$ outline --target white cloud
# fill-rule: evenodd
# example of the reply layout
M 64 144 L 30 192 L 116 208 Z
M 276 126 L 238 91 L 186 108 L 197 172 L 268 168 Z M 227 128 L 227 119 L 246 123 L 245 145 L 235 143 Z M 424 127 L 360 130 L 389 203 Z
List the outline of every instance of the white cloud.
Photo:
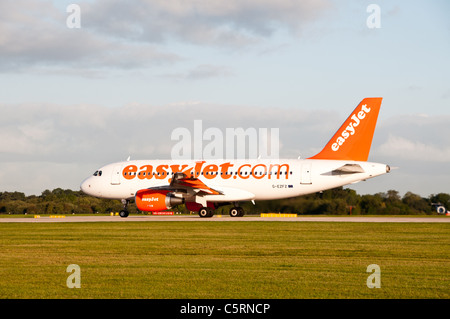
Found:
M 77 69 L 97 70 L 112 69 L 127 69 L 148 66 L 161 63 L 172 63 L 181 59 L 178 55 L 158 48 L 148 43 L 135 43 L 96 33 L 89 26 L 89 21 L 79 29 L 69 29 L 66 24 L 67 13 L 54 7 L 51 2 L 41 1 L 36 2 L 20 0 L 16 1 L 2 1 L 0 5 L 0 71 L 7 72 L 33 71 L 35 67 L 38 71 L 59 72 Z M 81 16 L 84 22 L 83 11 Z
M 425 114 L 414 114 L 394 117 L 386 120 L 378 125 L 379 134 L 377 138 L 380 142 L 377 152 L 384 157 L 395 160 L 399 159 L 403 160 L 424 161 L 432 163 L 441 163 L 450 162 L 450 125 L 447 124 L 450 122 L 450 116 L 446 115 L 436 116 L 432 116 Z
M 231 0 L 227 1 L 217 0 L 206 1 L 190 0 L 179 1 L 175 0 L 127 1 L 125 5 L 122 1 L 101 0 L 88 7 L 88 17 L 99 31 L 109 34 L 113 32 L 116 36 L 135 39 L 140 41 L 159 42 L 175 39 L 191 43 L 225 46 L 229 45 L 238 46 L 250 41 L 269 36 L 279 28 L 286 28 L 293 33 L 298 33 L 302 27 L 318 17 L 331 7 L 330 0 L 312 0 L 302 1 L 282 0 L 278 1 L 264 0 Z
M 378 148 L 379 155 L 394 158 L 397 160 L 422 161 L 431 163 L 435 162 L 450 163 L 450 146 L 448 145 L 441 146 L 433 145 L 432 140 L 427 144 L 418 141 L 414 141 L 398 136 L 390 135 L 387 141 Z
M 160 77 L 176 80 L 200 80 L 234 75 L 230 68 L 223 66 L 219 66 L 207 64 L 203 64 L 195 67 L 191 69 L 184 73 L 180 73 L 164 74 Z
M 270 36 L 281 27 L 297 34 L 303 26 L 316 19 L 330 7 L 329 0 L 310 1 L 229 0 L 231 1 L 163 0 L 139 1 L 98 0 L 78 3 L 81 9 L 81 29 L 71 29 L 66 26 L 66 20 L 69 14 L 49 1 L 17 1 L 1 1 L 0 6 L 0 72 L 35 72 L 55 74 L 66 73 L 70 75 L 78 74 L 90 76 L 99 72 L 114 69 L 122 70 L 144 68 L 164 63 L 172 64 L 183 59 L 183 53 L 174 53 L 164 44 L 170 41 L 201 45 L 239 48 L 259 41 Z M 192 70 L 203 75 L 205 70 Z
M 45 190 L 58 188 L 78 190 L 82 180 L 92 174 L 92 164 L 80 163 L 71 163 L 15 161 L 13 162 L 1 162 L 2 168 L 0 171 L 0 192 L 5 191 L 13 192 L 16 191 L 24 192 L 28 195 L 40 195 Z

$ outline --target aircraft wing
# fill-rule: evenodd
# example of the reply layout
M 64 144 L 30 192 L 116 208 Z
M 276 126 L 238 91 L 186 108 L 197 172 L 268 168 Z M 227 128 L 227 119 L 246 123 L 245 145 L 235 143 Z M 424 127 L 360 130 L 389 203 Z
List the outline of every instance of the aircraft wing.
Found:
M 175 173 L 173 177 L 170 182 L 170 185 L 154 187 L 149 188 L 155 190 L 164 190 L 174 192 L 189 194 L 198 196 L 213 195 L 222 195 L 224 192 L 209 187 L 200 180 L 198 178 L 190 177 L 183 173 Z
M 189 189 L 193 191 L 198 195 L 219 195 L 223 194 L 222 192 L 209 187 L 200 180 L 198 178 L 190 177 L 183 173 L 175 173 L 170 183 L 170 187 L 174 189 Z
M 231 201 L 242 201 L 254 199 L 255 195 L 252 193 L 241 189 L 226 187 L 220 187 L 220 189 L 211 188 L 197 178 L 188 176 L 186 174 L 179 172 L 181 173 L 175 173 L 169 185 L 149 188 L 152 190 L 171 191 L 169 192 L 185 194 L 184 197 L 189 198 L 197 197 L 198 198 L 209 198 L 208 200 L 220 202 Z

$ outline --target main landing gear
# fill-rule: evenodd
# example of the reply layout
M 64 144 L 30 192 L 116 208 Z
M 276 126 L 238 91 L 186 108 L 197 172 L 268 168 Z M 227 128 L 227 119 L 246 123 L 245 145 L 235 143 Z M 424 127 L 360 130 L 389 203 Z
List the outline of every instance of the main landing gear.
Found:
M 124 218 L 128 217 L 129 213 L 127 209 L 127 208 L 129 201 L 129 200 L 122 199 L 121 201 L 123 205 L 123 210 L 120 211 L 119 214 L 120 217 Z
M 202 218 L 206 218 L 213 217 L 215 211 L 213 208 L 207 207 L 202 207 L 198 212 L 199 216 Z M 230 207 L 229 215 L 232 217 L 240 217 L 244 216 L 245 212 L 244 211 L 241 207 L 232 207 L 231 209 Z

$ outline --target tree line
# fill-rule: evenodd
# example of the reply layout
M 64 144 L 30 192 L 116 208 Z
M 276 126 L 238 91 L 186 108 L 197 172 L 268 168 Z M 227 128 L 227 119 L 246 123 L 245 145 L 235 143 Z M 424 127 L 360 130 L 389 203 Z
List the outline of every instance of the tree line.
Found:
M 400 196 L 398 191 L 390 190 L 385 193 L 379 193 L 372 195 L 359 195 L 356 191 L 340 187 L 318 193 L 287 199 L 267 201 L 257 201 L 254 206 L 250 201 L 241 204 L 247 214 L 256 214 L 273 212 L 278 213 L 349 215 L 372 215 L 376 214 L 403 215 L 430 215 L 437 213 L 432 204 L 441 202 L 448 210 L 450 205 L 450 194 L 440 193 L 425 198 L 408 191 L 404 196 Z M 78 191 L 58 188 L 51 191 L 46 189 L 41 195 L 34 195 L 28 196 L 20 192 L 0 192 L 0 214 L 90 214 L 108 214 L 118 212 L 123 208 L 121 201 L 95 198 Z M 228 214 L 229 206 L 223 206 L 216 209 L 216 214 Z M 183 204 L 172 210 L 183 213 L 190 213 Z M 131 214 L 140 213 L 132 203 L 127 207 Z

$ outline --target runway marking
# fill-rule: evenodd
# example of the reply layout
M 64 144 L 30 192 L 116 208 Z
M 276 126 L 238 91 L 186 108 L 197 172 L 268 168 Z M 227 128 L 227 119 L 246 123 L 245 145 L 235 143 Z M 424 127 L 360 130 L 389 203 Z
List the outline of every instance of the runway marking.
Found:
M 187 221 L 210 222 L 219 222 L 228 221 L 241 222 L 250 221 L 271 222 L 275 221 L 296 222 L 350 222 L 381 223 L 450 223 L 450 218 L 446 217 L 387 217 L 383 216 L 379 217 L 361 216 L 316 216 L 280 217 L 263 217 L 255 216 L 233 217 L 222 215 L 209 218 L 201 218 L 195 215 L 189 216 L 147 216 L 131 215 L 125 219 L 118 216 L 67 216 L 67 218 L 53 218 L 41 215 L 40 218 L 8 218 L 10 217 L 0 218 L 0 223 L 59 223 L 82 222 L 147 222 L 170 221 L 174 222 Z

